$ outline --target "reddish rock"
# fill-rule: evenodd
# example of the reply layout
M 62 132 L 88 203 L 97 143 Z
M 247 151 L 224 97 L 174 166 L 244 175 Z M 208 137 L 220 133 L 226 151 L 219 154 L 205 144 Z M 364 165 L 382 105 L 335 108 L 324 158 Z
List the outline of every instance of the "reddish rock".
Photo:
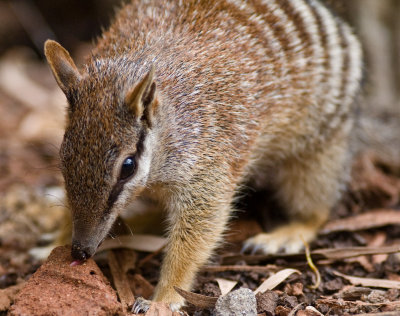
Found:
M 117 295 L 94 261 L 90 259 L 83 264 L 71 267 L 72 259 L 70 255 L 70 247 L 64 246 L 54 249 L 47 260 L 29 280 L 17 296 L 14 304 L 9 311 L 9 315 L 66 315 L 70 316 L 75 315 L 122 315 L 122 308 L 117 299 Z

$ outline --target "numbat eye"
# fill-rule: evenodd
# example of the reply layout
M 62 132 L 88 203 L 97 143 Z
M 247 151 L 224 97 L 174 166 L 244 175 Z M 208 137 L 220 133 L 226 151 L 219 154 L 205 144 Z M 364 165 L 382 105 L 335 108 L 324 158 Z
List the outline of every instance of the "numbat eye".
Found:
M 134 157 L 129 157 L 125 159 L 122 165 L 120 175 L 120 180 L 122 180 L 126 179 L 131 176 L 134 172 L 136 167 L 136 165 Z

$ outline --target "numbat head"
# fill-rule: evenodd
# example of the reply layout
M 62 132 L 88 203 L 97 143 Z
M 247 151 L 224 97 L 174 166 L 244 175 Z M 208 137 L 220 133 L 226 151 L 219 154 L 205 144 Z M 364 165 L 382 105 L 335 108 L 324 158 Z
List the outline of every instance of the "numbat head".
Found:
M 139 194 L 145 185 L 149 176 L 151 155 L 151 130 L 154 112 L 157 106 L 156 85 L 154 78 L 154 67 L 150 65 L 148 71 L 144 75 L 134 74 L 121 78 L 121 68 L 114 69 L 110 64 L 95 63 L 83 76 L 79 72 L 67 51 L 56 42 L 50 40 L 45 43 L 45 53 L 58 84 L 66 95 L 69 102 L 67 126 L 60 152 L 62 169 L 73 219 L 74 237 L 73 257 L 84 260 L 92 255 L 109 230 L 119 212 L 131 198 Z
M 73 227 L 72 257 L 80 261 L 94 254 L 120 212 L 132 198 L 148 194 L 160 200 L 168 212 L 168 242 L 159 282 L 152 300 L 167 302 L 176 311 L 185 301 L 174 291 L 174 286 L 189 290 L 198 269 L 204 264 L 220 241 L 232 210 L 232 203 L 243 184 L 259 188 L 272 185 L 283 211 L 287 212 L 289 223 L 267 234 L 260 234 L 246 241 L 243 249 L 255 252 L 299 251 L 303 245 L 302 237 L 307 243 L 313 239 L 339 197 L 343 182 L 347 179 L 348 141 L 353 119 L 352 105 L 359 88 L 362 65 L 360 45 L 350 28 L 316 0 L 228 0 L 146 1 L 134 0 L 122 8 L 108 30 L 103 33 L 82 69 L 78 70 L 67 51 L 54 41 L 46 41 L 45 53 L 54 75 L 69 102 L 66 130 L 60 153 L 67 194 L 72 211 Z M 135 311 L 146 311 L 149 301 L 137 300 Z

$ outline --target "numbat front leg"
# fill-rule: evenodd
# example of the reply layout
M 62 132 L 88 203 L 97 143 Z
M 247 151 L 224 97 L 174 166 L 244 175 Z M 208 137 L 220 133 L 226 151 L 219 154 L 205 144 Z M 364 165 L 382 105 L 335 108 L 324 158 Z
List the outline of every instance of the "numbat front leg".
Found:
M 196 274 L 199 269 L 206 261 L 220 240 L 228 219 L 229 211 L 229 203 L 223 204 L 207 201 L 203 197 L 192 197 L 190 203 L 184 203 L 180 202 L 181 205 L 171 204 L 170 208 L 168 241 L 161 270 L 159 282 L 155 290 L 153 301 L 167 302 L 173 311 L 177 311 L 184 303 L 184 299 L 175 291 L 174 286 L 186 290 L 190 290 Z M 139 299 L 136 305 L 139 310 L 144 310 L 149 307 L 150 301 Z M 202 201 L 202 203 L 196 203 L 196 201 Z M 187 204 L 191 207 L 186 208 Z

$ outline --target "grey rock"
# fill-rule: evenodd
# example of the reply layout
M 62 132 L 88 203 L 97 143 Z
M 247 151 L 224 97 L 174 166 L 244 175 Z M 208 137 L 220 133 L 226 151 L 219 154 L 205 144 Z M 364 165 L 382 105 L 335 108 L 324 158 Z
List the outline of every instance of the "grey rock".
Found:
M 241 288 L 237 290 L 229 293 L 219 298 L 216 304 L 215 311 L 215 316 L 257 316 L 257 311 L 256 298 L 253 292 L 249 289 Z

